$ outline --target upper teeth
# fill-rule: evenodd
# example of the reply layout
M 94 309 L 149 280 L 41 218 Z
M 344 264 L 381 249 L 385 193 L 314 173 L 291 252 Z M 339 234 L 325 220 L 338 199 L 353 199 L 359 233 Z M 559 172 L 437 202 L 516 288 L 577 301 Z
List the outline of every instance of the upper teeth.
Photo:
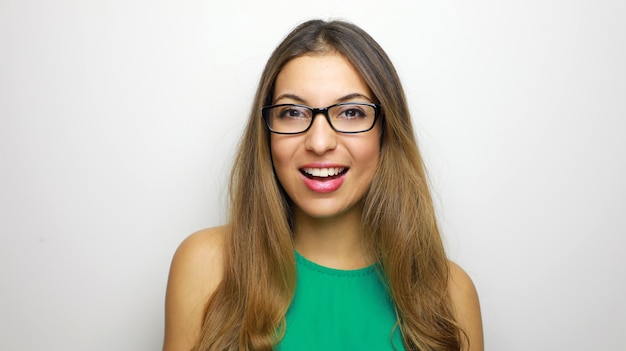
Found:
M 327 177 L 336 175 L 342 172 L 345 169 L 342 167 L 340 168 L 304 168 L 303 171 L 308 174 L 312 176 L 319 177 Z

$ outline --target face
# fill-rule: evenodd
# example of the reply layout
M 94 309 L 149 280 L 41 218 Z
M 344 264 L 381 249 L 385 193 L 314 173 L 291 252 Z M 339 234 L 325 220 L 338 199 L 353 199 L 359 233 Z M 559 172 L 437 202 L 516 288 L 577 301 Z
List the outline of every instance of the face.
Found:
M 294 135 L 282 135 L 271 133 L 270 144 L 275 171 L 281 184 L 297 208 L 296 215 L 304 215 L 316 218 L 329 218 L 360 210 L 359 202 L 371 184 L 378 163 L 380 144 L 380 122 L 370 131 L 354 134 L 343 134 L 334 131 L 322 114 L 318 114 L 307 132 Z M 294 103 L 319 108 L 325 107 L 341 102 L 374 102 L 372 93 L 361 77 L 349 61 L 342 54 L 333 53 L 320 55 L 305 55 L 289 61 L 276 78 L 273 104 Z

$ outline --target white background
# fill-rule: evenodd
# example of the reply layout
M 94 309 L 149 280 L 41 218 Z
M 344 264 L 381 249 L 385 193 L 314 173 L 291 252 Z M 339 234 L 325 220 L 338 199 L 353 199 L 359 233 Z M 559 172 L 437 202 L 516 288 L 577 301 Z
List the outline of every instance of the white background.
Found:
M 432 183 L 450 257 L 460 263 L 473 277 L 481 296 L 487 350 L 625 350 L 626 314 L 626 215 L 626 24 L 626 3 L 617 0 L 443 1 L 319 1 L 296 4 L 286 1 L 232 1 L 218 5 L 209 1 L 137 0 L 0 0 L 0 350 L 158 350 L 162 343 L 164 292 L 171 255 L 182 239 L 195 230 L 224 223 L 226 178 L 263 64 L 277 43 L 300 21 L 314 17 L 347 19 L 363 27 L 381 43 L 396 65 L 405 86 Z

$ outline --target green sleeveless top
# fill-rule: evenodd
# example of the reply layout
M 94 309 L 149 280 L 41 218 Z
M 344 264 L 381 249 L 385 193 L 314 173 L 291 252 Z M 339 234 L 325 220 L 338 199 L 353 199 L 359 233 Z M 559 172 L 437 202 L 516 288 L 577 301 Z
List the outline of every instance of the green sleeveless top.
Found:
M 385 286 L 381 280 L 375 265 L 355 270 L 341 270 L 325 267 L 308 260 L 296 252 L 297 283 L 294 298 L 286 315 L 286 329 L 284 337 L 275 349 L 280 351 L 335 350 L 404 350 L 400 330 L 395 326 L 397 318 L 393 304 Z

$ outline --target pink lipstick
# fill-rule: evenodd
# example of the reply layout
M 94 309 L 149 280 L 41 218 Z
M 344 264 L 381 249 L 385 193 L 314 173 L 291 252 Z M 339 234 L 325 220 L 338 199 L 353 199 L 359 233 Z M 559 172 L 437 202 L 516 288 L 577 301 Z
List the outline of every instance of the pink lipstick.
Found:
M 300 167 L 300 172 L 305 185 L 311 190 L 318 193 L 328 193 L 336 191 L 344 182 L 348 168 L 344 166 L 332 164 L 308 164 L 301 168 Z

